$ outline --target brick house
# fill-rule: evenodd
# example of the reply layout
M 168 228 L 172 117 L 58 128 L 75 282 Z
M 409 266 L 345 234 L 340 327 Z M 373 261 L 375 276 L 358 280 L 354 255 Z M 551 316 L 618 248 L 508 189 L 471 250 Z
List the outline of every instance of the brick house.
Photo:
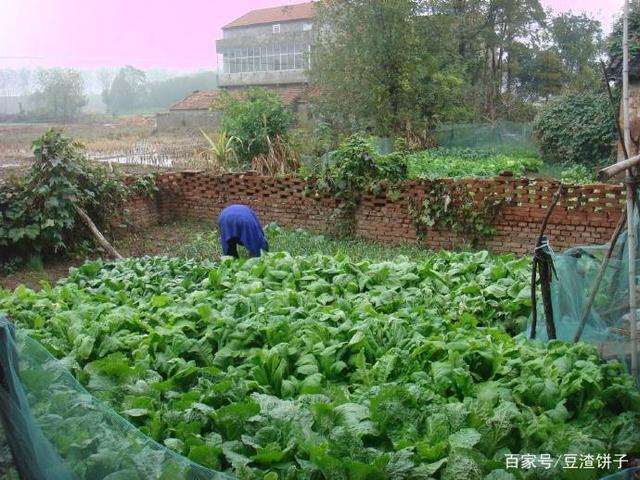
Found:
M 280 95 L 284 103 L 293 109 L 300 124 L 309 120 L 307 105 L 308 70 L 310 62 L 310 52 L 314 39 L 313 21 L 315 13 L 313 1 L 299 4 L 253 10 L 223 26 L 223 38 L 216 41 L 216 48 L 219 60 L 218 86 L 224 90 L 237 91 L 250 87 L 260 87 L 272 89 Z M 171 107 L 168 113 L 157 114 L 158 129 L 162 130 L 178 128 L 215 127 L 219 122 L 220 114 L 208 110 L 217 91 L 195 92 Z
M 308 83 L 308 71 L 310 59 L 310 51 L 314 40 L 313 21 L 315 10 L 313 1 L 301 4 L 254 10 L 231 22 L 223 27 L 223 38 L 216 41 L 216 48 L 222 69 L 218 76 L 218 82 L 221 87 L 232 89 L 250 86 L 266 86 L 276 88 L 305 87 Z
M 187 97 L 172 105 L 167 113 L 157 113 L 156 118 L 157 128 L 162 131 L 185 128 L 186 129 L 200 128 L 213 129 L 217 127 L 220 117 L 220 112 L 209 112 L 209 108 L 218 92 L 216 91 L 195 91 Z
M 182 100 L 169 107 L 169 112 L 156 114 L 156 122 L 158 130 L 163 131 L 182 129 L 196 129 L 214 130 L 219 124 L 221 116 L 220 112 L 209 110 L 216 96 L 220 94 L 220 90 L 204 91 L 196 91 Z M 299 122 L 305 120 L 300 118 L 306 103 L 302 96 L 304 92 L 298 87 L 283 87 L 276 90 L 284 105 L 291 107 L 297 113 Z

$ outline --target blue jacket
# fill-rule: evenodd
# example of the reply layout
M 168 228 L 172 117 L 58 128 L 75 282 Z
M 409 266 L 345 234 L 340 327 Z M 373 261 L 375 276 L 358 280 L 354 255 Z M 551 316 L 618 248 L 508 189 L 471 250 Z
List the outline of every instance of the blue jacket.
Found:
M 223 209 L 218 218 L 218 223 L 223 253 L 225 255 L 234 255 L 236 251 L 235 247 L 238 243 L 245 247 L 250 254 L 254 256 L 259 256 L 261 251 L 268 249 L 267 243 L 262 226 L 255 212 L 247 206 L 238 204 L 234 204 Z

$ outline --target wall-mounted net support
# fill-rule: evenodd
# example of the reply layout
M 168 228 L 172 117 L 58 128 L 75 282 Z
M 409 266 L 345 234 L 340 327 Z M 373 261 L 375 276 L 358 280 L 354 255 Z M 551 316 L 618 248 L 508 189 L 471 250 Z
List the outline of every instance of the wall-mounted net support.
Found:
M 12 326 L 8 320 L 0 315 L 0 368 L 2 375 L 0 394 L 0 420 L 10 442 L 14 460 L 22 478 L 26 480 L 62 480 L 73 479 L 100 480 L 225 480 L 233 478 L 195 463 L 151 439 L 84 389 L 57 359 L 51 356 L 40 344 Z
M 576 246 L 551 256 L 557 277 L 551 284 L 551 299 L 557 339 L 574 342 L 579 331 L 579 341 L 595 344 L 604 358 L 618 358 L 631 372 L 631 353 L 629 313 L 629 279 L 628 230 L 624 219 L 618 223 L 619 229 L 608 244 L 593 246 Z M 536 320 L 532 319 L 528 333 L 530 337 L 548 340 L 549 336 L 544 324 L 542 302 L 537 301 Z M 640 227 L 637 207 L 634 211 L 635 220 L 633 224 L 637 232 Z M 637 244 L 635 262 L 638 267 L 640 250 Z

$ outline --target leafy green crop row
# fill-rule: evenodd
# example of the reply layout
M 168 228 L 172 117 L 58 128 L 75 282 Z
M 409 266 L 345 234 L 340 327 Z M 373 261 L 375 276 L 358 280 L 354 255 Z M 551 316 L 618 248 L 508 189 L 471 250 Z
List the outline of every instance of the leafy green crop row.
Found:
M 597 478 L 596 470 L 505 470 L 506 453 L 639 453 L 640 396 L 620 364 L 600 362 L 594 347 L 553 342 L 547 345 L 510 336 L 503 330 L 516 327 L 528 313 L 528 262 L 507 257 L 491 257 L 486 253 L 454 253 L 440 252 L 417 264 L 401 257 L 392 262 L 354 262 L 341 256 L 294 257 L 276 252 L 257 259 L 211 263 L 161 258 L 86 263 L 55 287 L 35 292 L 24 288 L 0 293 L 0 309 L 8 312 L 32 336 L 63 361 L 86 387 L 154 438 L 199 463 L 246 478 L 329 479 L 438 479 Z M 75 445 L 61 446 L 63 456 Z M 95 454 L 84 461 L 90 463 L 101 457 Z
M 534 154 L 523 152 L 519 153 L 499 152 L 491 150 L 452 148 L 436 148 L 413 154 L 407 157 L 409 177 L 432 178 L 494 177 L 504 171 L 510 171 L 517 175 L 522 175 L 526 173 L 539 171 L 544 163 Z

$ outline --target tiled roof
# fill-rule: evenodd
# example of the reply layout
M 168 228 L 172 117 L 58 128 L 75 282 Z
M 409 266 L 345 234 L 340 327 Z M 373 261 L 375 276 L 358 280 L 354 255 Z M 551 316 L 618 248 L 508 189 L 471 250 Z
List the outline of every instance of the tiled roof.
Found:
M 223 27 L 222 29 L 260 24 L 282 22 L 312 18 L 315 16 L 314 5 L 314 1 L 305 3 L 253 10 L 240 17 Z
M 286 87 L 284 88 L 275 89 L 276 93 L 278 93 L 282 100 L 285 105 L 289 105 L 293 103 L 301 98 L 305 92 L 305 87 Z
M 220 94 L 221 90 L 215 90 L 213 91 L 195 92 L 171 106 L 169 110 L 173 111 L 178 110 L 208 110 L 212 104 L 215 97 Z M 285 105 L 289 105 L 303 98 L 306 91 L 305 87 L 298 86 L 296 87 L 272 88 L 280 97 Z M 234 94 L 241 94 L 242 90 L 231 93 Z
M 215 97 L 219 94 L 219 89 L 214 91 L 197 91 L 191 94 L 182 100 L 176 103 L 169 108 L 169 110 L 207 110 L 211 105 Z

